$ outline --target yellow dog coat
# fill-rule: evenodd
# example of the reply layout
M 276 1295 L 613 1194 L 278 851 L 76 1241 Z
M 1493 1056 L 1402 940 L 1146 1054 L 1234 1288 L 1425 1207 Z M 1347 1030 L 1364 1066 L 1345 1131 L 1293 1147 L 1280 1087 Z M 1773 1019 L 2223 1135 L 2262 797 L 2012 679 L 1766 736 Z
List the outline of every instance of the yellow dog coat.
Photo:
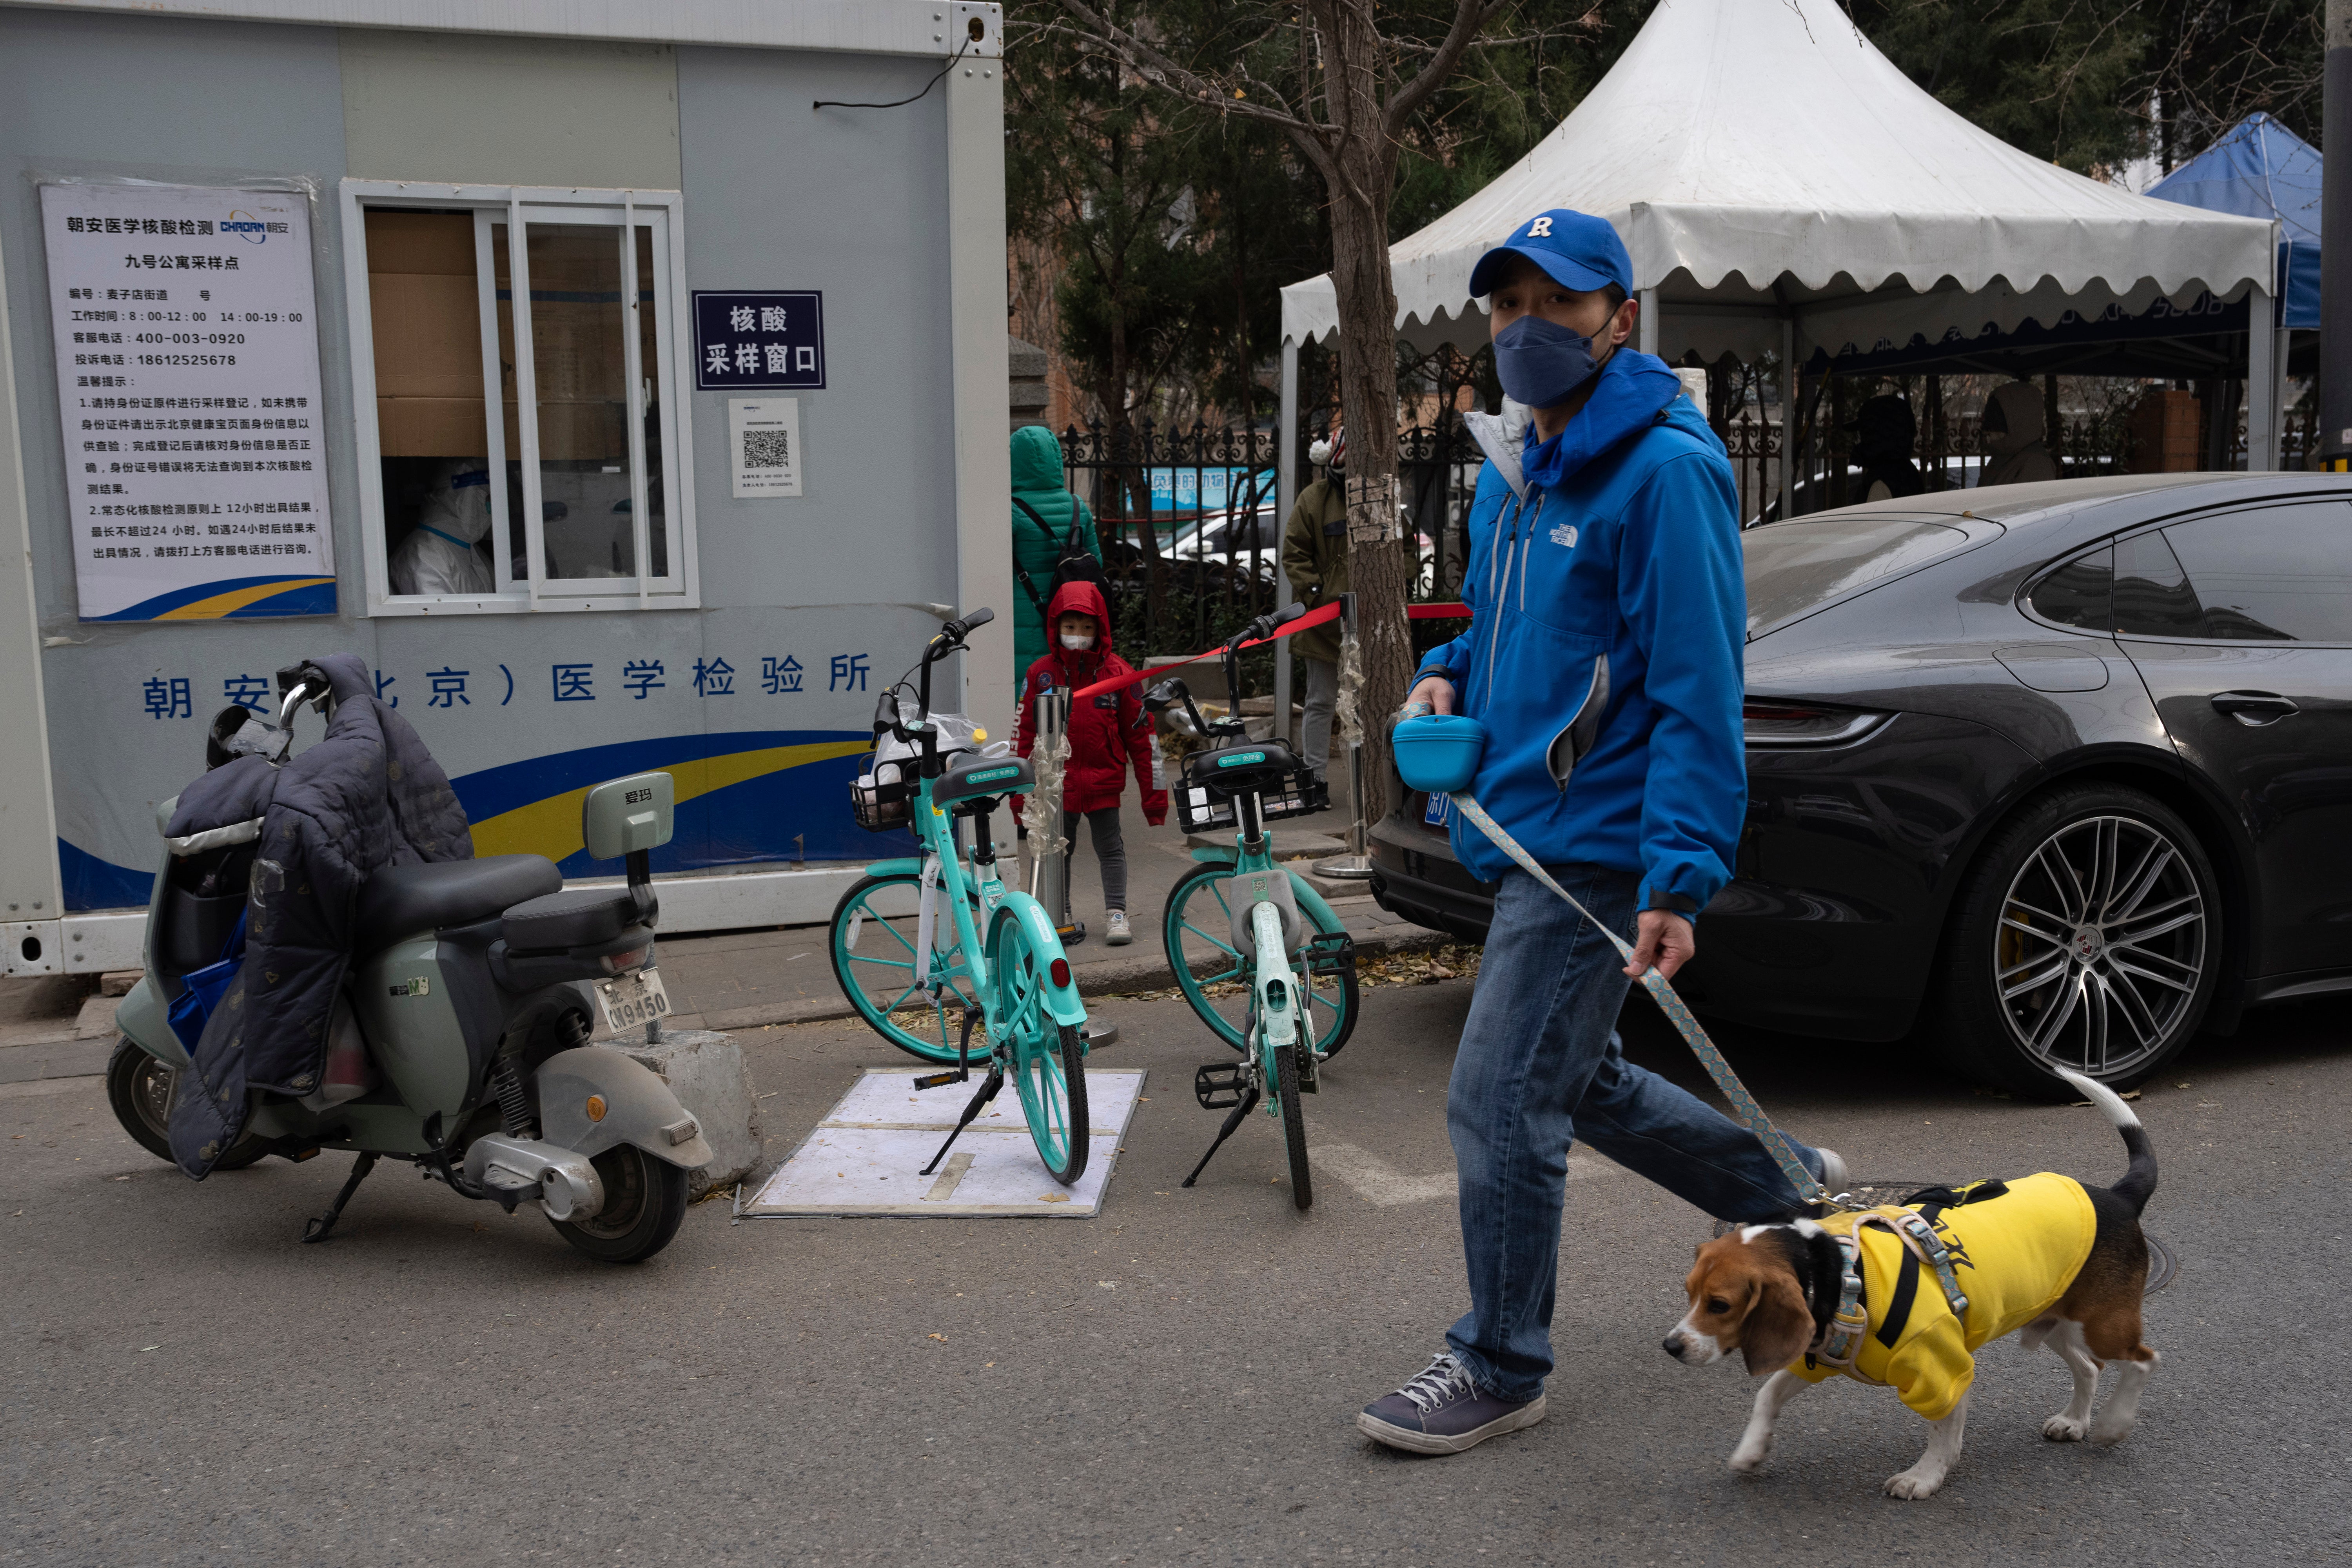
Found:
M 2078 1181 L 2043 1172 L 2006 1184 L 2006 1192 L 1943 1209 L 1931 1203 L 1909 1205 L 1927 1216 L 1949 1251 L 1958 1286 L 1968 1300 L 1964 1318 L 1956 1318 L 1932 1270 L 1920 1268 L 1899 1237 L 1877 1226 L 1855 1227 L 1863 1214 L 1848 1211 L 1821 1220 L 1824 1231 L 1857 1237 L 1869 1323 L 1850 1368 L 1832 1367 L 1806 1355 L 1787 1370 L 1814 1384 L 1838 1373 L 1896 1388 L 1904 1404 L 1928 1420 L 1949 1415 L 1973 1382 L 1973 1351 L 2043 1314 L 2065 1294 L 2090 1253 L 2095 1233 L 2095 1212 Z M 1913 1266 L 1907 1312 L 1889 1334 L 1885 1319 L 1897 1305 L 1906 1261 Z

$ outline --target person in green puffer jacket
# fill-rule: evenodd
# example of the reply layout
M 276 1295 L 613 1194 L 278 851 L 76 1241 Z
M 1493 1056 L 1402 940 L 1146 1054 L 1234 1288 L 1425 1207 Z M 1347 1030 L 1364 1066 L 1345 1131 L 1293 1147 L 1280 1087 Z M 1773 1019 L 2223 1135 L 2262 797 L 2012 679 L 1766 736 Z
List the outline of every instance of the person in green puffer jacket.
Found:
M 1051 598 L 1055 569 L 1075 515 L 1082 545 L 1099 562 L 1101 548 L 1092 517 L 1084 502 L 1065 489 L 1063 454 L 1059 441 L 1048 427 L 1034 425 L 1013 431 L 1011 439 L 1011 479 L 1013 501 L 1011 521 L 1015 583 L 1013 601 L 1015 683 L 1051 646 L 1039 601 Z M 1029 588 L 1022 586 L 1020 574 L 1027 574 Z

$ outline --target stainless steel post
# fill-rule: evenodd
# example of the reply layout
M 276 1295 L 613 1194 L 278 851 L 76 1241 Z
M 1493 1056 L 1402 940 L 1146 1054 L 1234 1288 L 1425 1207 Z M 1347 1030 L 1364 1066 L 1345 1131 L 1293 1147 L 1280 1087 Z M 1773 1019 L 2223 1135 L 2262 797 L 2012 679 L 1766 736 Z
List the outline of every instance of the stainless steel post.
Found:
M 1282 346 L 1280 408 L 1277 432 L 1276 529 L 1276 608 L 1291 603 L 1291 586 L 1282 562 L 1282 543 L 1299 488 L 1297 469 L 1297 409 L 1299 344 L 1286 338 Z M 1276 643 L 1272 736 L 1291 740 L 1290 718 L 1295 668 L 1290 640 L 1286 637 Z

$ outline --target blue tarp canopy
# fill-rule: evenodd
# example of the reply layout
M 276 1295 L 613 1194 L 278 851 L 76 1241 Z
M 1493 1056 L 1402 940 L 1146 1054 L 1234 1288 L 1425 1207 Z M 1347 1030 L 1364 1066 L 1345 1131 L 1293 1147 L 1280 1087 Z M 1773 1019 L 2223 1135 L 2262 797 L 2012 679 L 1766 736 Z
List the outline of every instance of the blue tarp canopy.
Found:
M 2316 331 L 2320 325 L 2320 237 L 2322 153 L 2264 112 L 2254 113 L 2223 136 L 2215 144 L 2148 188 L 2146 195 L 2211 211 L 2281 221 L 2276 295 L 2284 303 L 2280 324 L 2287 329 Z

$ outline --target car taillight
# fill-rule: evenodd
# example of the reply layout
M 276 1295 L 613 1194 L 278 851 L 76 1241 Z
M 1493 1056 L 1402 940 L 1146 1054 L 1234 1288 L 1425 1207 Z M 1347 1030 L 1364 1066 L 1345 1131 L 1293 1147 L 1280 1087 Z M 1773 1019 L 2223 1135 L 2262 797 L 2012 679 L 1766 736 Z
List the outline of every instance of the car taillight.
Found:
M 653 947 L 648 944 L 638 949 L 601 956 L 597 962 L 607 973 L 616 974 L 625 973 L 643 966 L 651 957 Z
M 1778 747 L 1833 745 L 1860 739 L 1887 721 L 1886 713 L 1806 702 L 1750 699 L 1743 703 L 1744 741 L 1748 746 Z

